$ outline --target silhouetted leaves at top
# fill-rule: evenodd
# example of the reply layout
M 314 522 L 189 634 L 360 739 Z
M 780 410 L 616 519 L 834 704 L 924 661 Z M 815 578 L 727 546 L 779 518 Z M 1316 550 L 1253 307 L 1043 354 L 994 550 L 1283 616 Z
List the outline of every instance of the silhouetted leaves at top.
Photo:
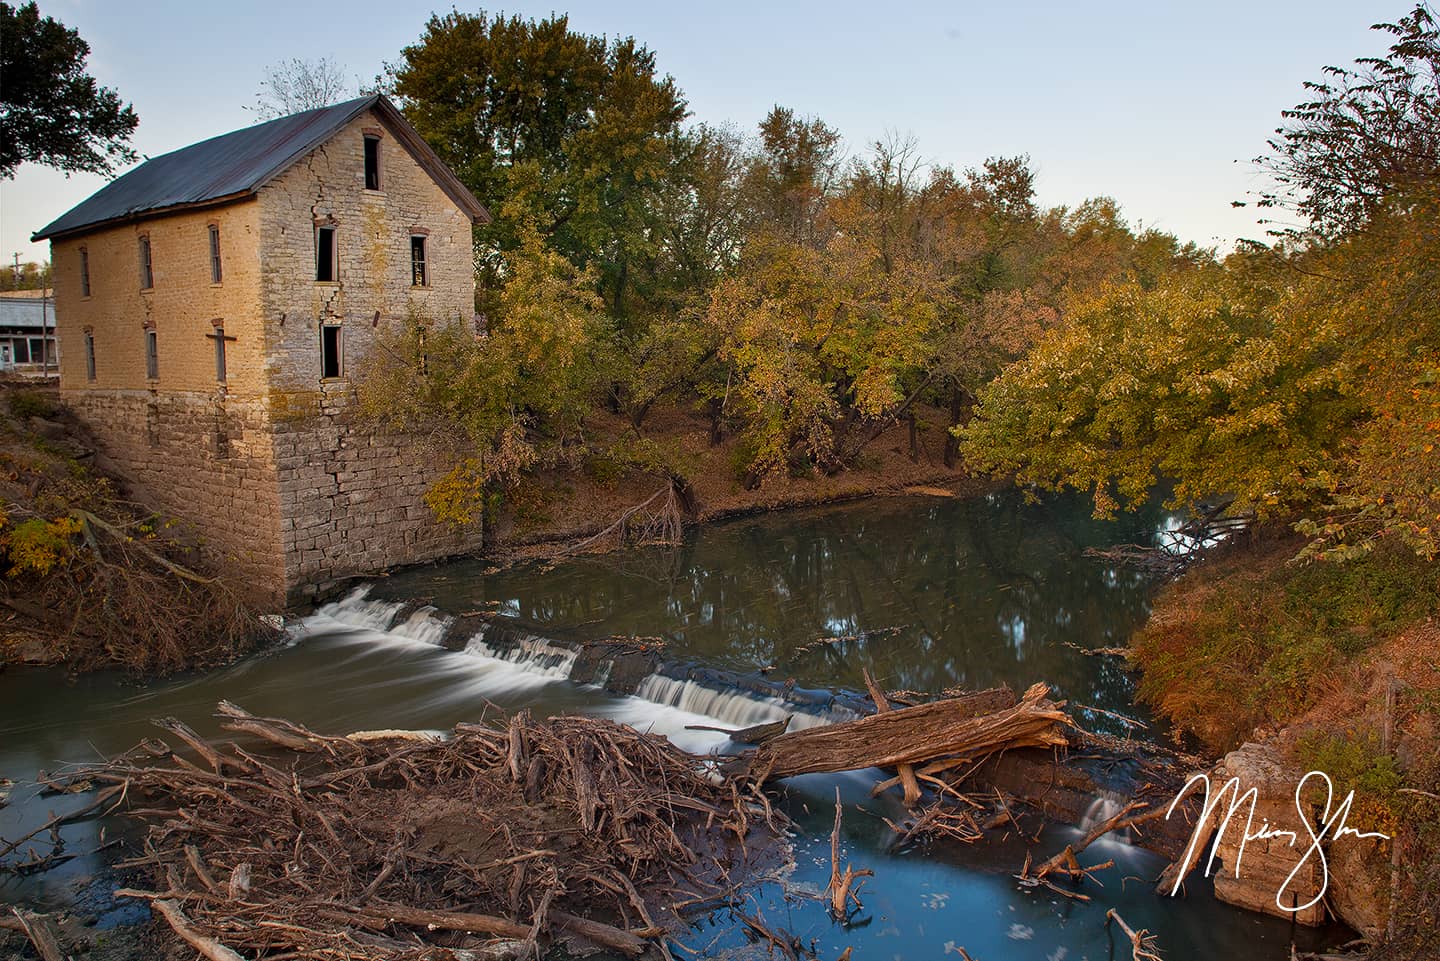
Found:
M 41 18 L 35 2 L 16 7 L 0 2 L 0 177 L 11 179 L 20 163 L 32 162 L 70 172 L 110 174 L 117 165 L 132 162 L 138 154 L 128 145 L 139 119 L 130 105 L 123 105 L 116 91 L 100 86 L 84 69 L 91 48 L 77 33 L 50 17 Z

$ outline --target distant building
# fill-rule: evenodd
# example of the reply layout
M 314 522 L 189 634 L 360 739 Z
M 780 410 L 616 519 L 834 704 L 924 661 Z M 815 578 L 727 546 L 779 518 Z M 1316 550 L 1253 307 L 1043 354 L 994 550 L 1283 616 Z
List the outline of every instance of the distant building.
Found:
M 56 371 L 57 351 L 54 299 L 45 296 L 39 291 L 0 293 L 0 372 L 12 371 L 42 373 L 45 369 L 48 348 L 49 368 L 52 374 Z
M 117 179 L 34 235 L 50 240 L 61 345 L 61 396 L 94 429 L 106 456 L 149 502 L 192 523 L 209 543 L 226 551 L 261 596 L 296 599 L 326 582 L 375 569 L 453 554 L 478 544 L 479 531 L 458 532 L 438 526 L 420 499 L 440 468 L 405 437 L 379 435 L 354 421 L 351 373 L 379 330 L 418 314 L 437 322 L 474 319 L 473 225 L 489 215 L 386 98 L 372 96 L 255 125 L 157 157 Z

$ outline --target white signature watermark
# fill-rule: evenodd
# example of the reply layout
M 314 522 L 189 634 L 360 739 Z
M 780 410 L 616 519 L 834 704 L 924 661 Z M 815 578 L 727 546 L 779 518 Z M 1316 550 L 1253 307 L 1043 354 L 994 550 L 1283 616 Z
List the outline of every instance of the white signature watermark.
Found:
M 1295 808 L 1309 838 L 1308 846 L 1276 893 L 1276 905 L 1286 912 L 1298 912 L 1310 908 L 1324 896 L 1329 884 L 1328 864 L 1322 844 L 1327 838 L 1332 842 L 1350 834 L 1357 838 L 1391 839 L 1388 834 L 1360 831 L 1347 825 L 1354 798 L 1353 789 L 1336 806 L 1334 787 L 1330 777 L 1317 769 L 1304 775 L 1295 789 Z M 1205 788 L 1204 800 L 1198 821 L 1180 863 L 1185 870 L 1180 871 L 1171 892 L 1176 894 L 1205 835 L 1205 829 L 1227 794 L 1230 798 L 1229 805 L 1216 828 L 1204 874 L 1210 876 L 1222 837 L 1232 818 L 1248 802 L 1249 806 L 1243 834 L 1236 850 L 1234 872 L 1238 879 L 1246 844 L 1250 841 L 1284 838 L 1292 849 L 1301 840 L 1298 832 L 1273 827 L 1263 817 L 1258 828 L 1254 826 L 1258 788 L 1253 787 L 1241 793 L 1239 776 L 1230 778 L 1212 798 L 1210 777 L 1200 772 L 1191 777 L 1172 802 L 1166 813 L 1166 820 L 1196 784 L 1203 783 Z M 1313 857 L 1318 858 L 1321 882 L 1315 895 L 1303 904 L 1286 906 L 1283 896 Z M 1324 783 L 1325 801 L 1318 825 L 1311 823 L 1302 795 L 1306 786 L 1312 779 L 1320 779 Z

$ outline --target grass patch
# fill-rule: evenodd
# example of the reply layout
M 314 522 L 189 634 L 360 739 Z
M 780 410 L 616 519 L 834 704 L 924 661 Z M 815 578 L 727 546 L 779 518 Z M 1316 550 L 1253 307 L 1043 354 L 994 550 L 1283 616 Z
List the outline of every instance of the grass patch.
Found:
M 38 390 L 15 389 L 8 392 L 7 401 L 10 411 L 15 417 L 23 419 L 30 417 L 52 418 L 56 416 L 59 410 L 57 402 Z
M 1367 830 L 1379 830 L 1393 837 L 1397 828 L 1397 814 L 1404 777 L 1394 756 L 1382 752 L 1381 737 L 1372 730 L 1351 730 L 1337 732 L 1314 730 L 1303 735 L 1298 745 L 1297 760 L 1304 771 L 1321 771 L 1329 775 L 1342 794 L 1352 788 L 1356 793 L 1348 824 L 1364 824 Z
M 1260 724 L 1286 722 L 1310 706 L 1326 676 L 1355 657 L 1440 608 L 1440 587 L 1434 565 L 1401 548 L 1380 550 L 1355 561 L 1289 564 L 1302 542 L 1286 537 L 1235 549 L 1192 571 L 1160 593 L 1149 622 L 1132 640 L 1133 655 L 1144 673 L 1138 691 L 1140 698 L 1218 752 L 1234 748 Z

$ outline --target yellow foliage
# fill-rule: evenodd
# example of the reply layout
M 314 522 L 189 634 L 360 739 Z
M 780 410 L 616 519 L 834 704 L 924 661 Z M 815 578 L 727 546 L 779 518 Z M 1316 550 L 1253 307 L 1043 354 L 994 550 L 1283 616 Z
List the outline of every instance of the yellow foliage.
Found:
M 425 492 L 424 501 L 439 521 L 462 527 L 470 525 L 478 519 L 483 505 L 483 495 L 486 476 L 479 460 L 467 459 L 456 465 Z
M 65 516 L 49 521 L 39 517 L 27 520 L 0 534 L 0 548 L 6 552 L 11 565 L 7 576 L 17 577 L 29 574 L 44 576 L 69 561 L 74 554 L 73 537 L 81 532 L 81 523 L 73 517 Z

